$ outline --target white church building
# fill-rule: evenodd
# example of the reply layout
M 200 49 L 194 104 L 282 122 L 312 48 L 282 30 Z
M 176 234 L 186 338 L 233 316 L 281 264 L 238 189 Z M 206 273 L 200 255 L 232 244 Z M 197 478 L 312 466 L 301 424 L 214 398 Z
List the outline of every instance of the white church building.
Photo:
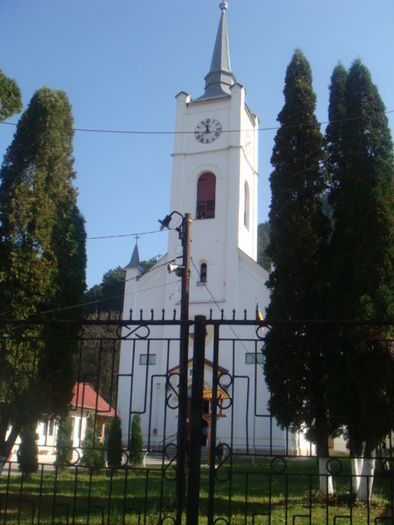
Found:
M 168 213 L 176 211 L 169 226 L 173 229 L 181 224 L 180 214 L 190 213 L 192 217 L 191 239 L 190 292 L 189 310 L 191 320 L 198 314 L 220 319 L 222 310 L 225 319 L 232 319 L 234 309 L 238 319 L 243 319 L 245 310 L 249 319 L 256 319 L 256 300 L 263 315 L 269 300 L 269 293 L 265 285 L 269 274 L 257 263 L 258 132 L 259 119 L 247 105 L 245 87 L 237 82 L 231 68 L 226 16 L 227 2 L 221 2 L 220 8 L 222 12 L 209 71 L 205 78 L 205 94 L 196 98 L 182 91 L 177 95 L 171 195 Z M 132 336 L 128 338 L 125 328 L 121 349 L 119 382 L 118 409 L 122 419 L 123 439 L 126 444 L 132 415 L 140 412 L 144 444 L 154 448 L 175 439 L 177 419 L 176 399 L 176 370 L 179 363 L 179 327 L 153 326 L 148 340 Z M 261 341 L 256 341 L 255 329 L 236 326 L 222 331 L 222 337 L 229 336 L 228 343 L 222 342 L 219 358 L 220 371 L 232 381 L 231 410 L 217 421 L 217 437 L 242 451 L 248 446 L 258 450 L 267 450 L 272 446 L 276 451 L 295 450 L 301 446 L 295 436 L 289 437 L 270 420 L 267 410 L 268 393 L 262 371 Z M 167 270 L 167 263 L 181 264 L 182 245 L 177 231 L 168 231 L 168 253 L 146 274 L 141 270 L 137 244 L 126 270 L 123 316 L 126 320 L 133 311 L 133 318 L 151 319 L 153 310 L 155 319 L 172 318 L 174 310 L 180 318 L 181 278 Z M 212 333 L 209 327 L 206 339 L 206 364 L 204 387 L 208 392 L 211 387 Z M 189 339 L 189 367 L 191 371 L 193 342 L 192 335 Z

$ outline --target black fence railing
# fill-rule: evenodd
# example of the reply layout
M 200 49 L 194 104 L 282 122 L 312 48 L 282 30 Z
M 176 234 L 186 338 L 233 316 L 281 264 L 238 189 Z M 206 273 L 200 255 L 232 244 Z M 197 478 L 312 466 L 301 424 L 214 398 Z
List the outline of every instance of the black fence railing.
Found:
M 253 320 L 215 319 L 199 316 L 188 322 L 189 338 L 186 369 L 180 370 L 180 320 L 155 319 L 68 321 L 0 321 L 0 524 L 121 524 L 180 523 L 287 524 L 375 524 L 394 523 L 394 462 L 392 432 L 394 425 L 394 349 L 391 322 L 308 322 L 302 321 L 267 323 Z M 307 403 L 313 403 L 310 392 L 302 386 L 316 371 L 316 399 L 326 403 L 326 417 L 336 424 L 335 432 L 327 434 L 327 454 L 320 455 L 315 444 L 308 440 L 308 423 L 292 430 L 282 428 L 269 412 L 271 398 L 264 373 L 265 344 L 268 331 L 276 331 L 280 372 L 298 373 L 300 388 L 292 405 L 307 413 Z M 361 453 L 357 453 L 354 437 L 356 430 L 374 441 L 362 442 Z M 185 459 L 179 462 L 179 425 L 183 425 Z M 187 397 L 181 400 L 178 387 L 182 378 L 187 384 Z M 310 344 L 311 327 L 315 343 Z M 330 413 L 337 406 L 336 418 Z M 35 445 L 39 456 L 34 461 Z M 179 421 L 180 412 L 187 415 Z

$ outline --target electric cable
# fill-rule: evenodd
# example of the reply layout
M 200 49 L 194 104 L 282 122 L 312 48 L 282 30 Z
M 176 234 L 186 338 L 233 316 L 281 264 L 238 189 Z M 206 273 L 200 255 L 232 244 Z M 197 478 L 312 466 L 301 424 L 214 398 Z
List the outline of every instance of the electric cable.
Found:
M 86 128 L 75 128 L 70 128 L 75 132 L 91 133 L 110 134 L 149 135 L 171 135 L 194 134 L 194 131 L 161 131 L 149 130 L 145 131 L 141 130 L 118 130 Z M 318 122 L 319 126 L 327 125 L 329 124 L 357 120 L 362 118 L 362 116 L 357 117 L 351 117 L 335 120 Z M 256 131 L 260 132 L 269 131 L 273 131 L 286 128 L 300 127 L 299 124 L 290 125 L 284 126 L 274 126 L 261 128 L 257 128 Z M 248 130 L 238 129 L 234 129 L 230 130 L 223 130 L 222 133 L 242 132 Z M 19 123 L 2 121 L 0 124 L 12 126 L 16 127 Z M 394 113 L 394 110 L 389 110 L 384 113 L 387 114 Z M 57 127 L 51 126 L 55 129 Z
M 203 283 L 203 284 L 205 288 L 213 300 L 213 301 L 219 310 L 224 320 L 228 320 L 227 319 L 215 298 L 211 291 L 208 287 L 206 282 Z M 250 352 L 246 347 L 244 343 L 240 338 L 231 325 L 229 325 L 230 330 L 232 331 L 235 337 L 248 354 Z M 193 258 L 191 256 L 191 261 L 194 268 L 200 279 L 201 275 L 199 271 L 194 262 Z M 256 364 L 260 365 L 260 366 L 263 370 L 263 366 L 262 363 L 258 363 L 256 359 Z
M 87 237 L 87 240 L 98 240 L 114 238 L 131 237 L 137 237 L 158 233 L 162 233 L 162 230 L 158 229 L 160 230 L 154 230 L 152 231 L 135 233 L 123 234 L 110 235 L 102 236 Z
M 121 294 L 91 301 L 85 302 L 79 304 L 67 306 L 55 309 L 40 312 L 40 315 L 59 312 L 69 310 L 100 303 L 111 301 L 117 299 L 137 293 L 137 291 L 125 294 Z M 171 263 L 175 262 L 176 258 L 165 263 L 157 265 L 156 263 L 148 270 L 139 275 L 124 280 L 124 284 L 134 280 L 139 280 L 143 276 Z M 154 286 L 142 290 L 138 290 L 138 293 L 144 293 L 151 290 L 162 287 L 167 285 L 167 283 L 163 284 Z M 121 283 L 114 283 L 113 286 L 117 286 Z

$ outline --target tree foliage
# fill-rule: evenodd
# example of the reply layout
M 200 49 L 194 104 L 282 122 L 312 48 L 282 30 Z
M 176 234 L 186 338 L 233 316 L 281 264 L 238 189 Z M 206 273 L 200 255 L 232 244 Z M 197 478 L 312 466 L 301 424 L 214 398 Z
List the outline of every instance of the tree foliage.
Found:
M 147 260 L 141 261 L 140 264 L 141 268 L 143 271 L 144 272 L 148 272 L 158 261 L 160 257 L 161 256 L 154 256 Z
M 98 469 L 104 467 L 105 459 L 105 451 L 103 445 L 96 436 L 96 427 L 98 422 L 92 413 L 87 419 L 85 435 L 82 445 L 82 451 L 81 464 L 87 467 Z
M 270 304 L 266 313 L 266 320 L 309 320 L 326 318 L 327 284 L 327 260 L 330 223 L 322 208 L 322 197 L 327 188 L 327 180 L 324 163 L 326 159 L 325 142 L 315 115 L 316 98 L 312 88 L 312 76 L 309 64 L 301 52 L 297 49 L 287 69 L 284 90 L 285 104 L 278 116 L 280 127 L 277 133 L 271 161 L 274 168 L 270 178 L 272 197 L 269 217 L 271 230 L 267 253 L 274 266 L 268 281 L 270 292 Z M 297 430 L 306 426 L 310 438 L 317 443 L 318 454 L 328 456 L 328 435 L 335 430 L 327 409 L 327 397 L 329 388 L 326 383 L 327 349 L 318 330 L 305 323 L 283 327 L 274 327 L 266 334 L 264 351 L 265 359 L 264 369 L 271 398 L 269 403 L 271 412 L 282 426 Z
M 89 382 L 111 406 L 115 406 L 116 398 L 117 376 L 119 369 L 120 345 L 116 335 L 116 327 L 108 325 L 93 325 L 86 328 L 86 336 L 81 354 L 75 361 L 76 376 L 80 382 Z M 95 285 L 85 293 L 85 306 L 91 320 L 118 319 L 122 317 L 125 271 L 119 265 L 117 268 L 107 271 L 103 276 L 101 284 Z
M 92 326 L 86 329 L 86 338 L 81 358 L 76 360 L 76 374 L 80 381 L 88 381 L 103 397 L 108 403 L 114 406 L 116 399 L 117 375 L 119 371 L 120 345 L 116 335 L 116 326 Z M 125 280 L 125 270 L 119 266 L 106 272 L 103 276 L 101 283 L 93 286 L 85 293 L 85 306 L 91 319 L 121 319 L 123 307 Z M 147 261 L 141 261 L 141 267 L 147 272 L 157 261 L 157 257 L 153 257 Z
M 71 418 L 68 413 L 59 418 L 58 423 L 57 433 L 56 448 L 56 459 L 55 463 L 60 470 L 64 468 L 71 463 L 72 459 L 73 451 L 72 424 Z
M 134 466 L 141 464 L 143 459 L 143 442 L 141 424 L 141 417 L 139 414 L 135 414 L 132 419 L 131 428 L 131 434 L 129 444 L 129 463 Z
M 111 312 L 113 317 L 117 312 L 119 316 L 123 309 L 125 270 L 119 266 L 116 268 L 108 271 L 104 274 L 100 285 L 94 285 L 85 295 L 85 301 L 87 309 L 90 314 L 106 312 L 107 313 Z
M 258 225 L 258 262 L 262 267 L 268 271 L 272 270 L 271 269 L 271 262 L 267 254 L 267 250 L 269 245 L 270 239 L 270 223 L 267 221 Z
M 327 437 L 341 431 L 345 433 L 352 456 L 371 457 L 380 441 L 392 431 L 394 418 L 394 362 L 390 324 L 354 325 L 345 322 L 384 321 L 394 318 L 394 290 L 393 273 L 394 241 L 393 146 L 383 103 L 367 69 L 357 59 L 348 71 L 341 65 L 336 66 L 331 79 L 329 116 L 330 122 L 326 130 L 327 157 L 313 112 L 315 103 L 309 66 L 300 52 L 296 52 L 286 74 L 285 105 L 279 116 L 281 126 L 277 133 L 272 159 L 274 170 L 271 176 L 272 200 L 270 215 L 271 234 L 268 255 L 274 266 L 268 282 L 272 297 L 265 319 L 290 321 L 289 326 L 273 327 L 266 335 L 264 370 L 271 395 L 270 407 L 281 426 L 296 430 L 307 427 L 309 438 L 316 442 L 318 455 L 328 455 Z M 337 329 L 325 332 L 304 320 L 338 320 Z M 355 478 L 360 487 L 373 478 L 369 459 Z M 358 498 L 367 499 L 372 494 L 370 489 L 356 487 Z
M 112 421 L 110 426 L 107 447 L 107 458 L 108 466 L 112 468 L 117 468 L 121 466 L 122 462 L 123 452 L 122 441 L 122 437 L 121 422 L 119 417 L 115 416 Z
M 18 124 L 13 141 L 6 153 L 0 175 L 0 318 L 23 319 L 39 315 L 51 318 L 73 319 L 81 313 L 85 286 L 86 253 L 85 248 L 86 236 L 83 219 L 77 207 L 77 194 L 73 184 L 75 177 L 72 152 L 73 122 L 70 104 L 64 92 L 43 88 L 36 92 Z M 9 337 L 1 347 L 0 358 L 2 366 L 0 416 L 0 456 L 7 457 L 27 413 L 37 421 L 63 413 L 72 396 L 74 380 L 72 355 L 77 349 L 72 328 L 59 326 L 34 324 L 20 331 L 18 344 Z M 11 425 L 12 430 L 6 442 L 6 431 Z
M 36 432 L 36 423 L 34 419 L 32 420 L 26 420 L 21 430 L 20 435 L 21 443 L 20 443 L 17 455 L 18 461 L 18 467 L 23 475 L 28 475 L 38 471 L 38 450 L 37 443 L 38 435 Z
M 0 67 L 0 122 L 1 122 L 13 116 L 15 113 L 19 113 L 22 109 L 22 105 L 21 94 L 20 89 L 15 80 L 14 80 L 4 75 Z
M 332 178 L 332 185 L 329 197 L 333 216 L 333 228 L 331 248 L 332 260 L 330 314 L 333 318 L 359 321 L 394 318 L 394 202 L 393 179 L 394 174 L 393 145 L 384 106 L 368 70 L 359 60 L 355 60 L 348 73 L 342 65 L 336 66 L 331 79 L 329 116 L 330 122 L 327 131 L 329 154 L 329 167 Z M 345 397 L 348 401 L 344 404 L 341 416 L 346 426 L 346 433 L 352 454 L 361 455 L 363 447 L 365 455 L 369 456 L 380 442 L 393 429 L 394 369 L 392 350 L 384 340 L 390 335 L 385 326 L 342 330 L 337 362 L 343 361 L 346 365 L 346 376 L 338 383 L 343 387 L 336 390 L 338 398 Z

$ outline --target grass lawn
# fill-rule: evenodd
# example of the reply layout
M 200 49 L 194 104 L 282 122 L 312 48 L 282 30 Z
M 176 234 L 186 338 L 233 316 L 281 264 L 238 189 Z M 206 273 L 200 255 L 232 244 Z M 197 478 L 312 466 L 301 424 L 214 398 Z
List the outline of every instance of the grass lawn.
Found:
M 328 499 L 318 492 L 317 459 L 277 460 L 258 459 L 254 464 L 249 460 L 233 460 L 230 476 L 226 464 L 216 471 L 214 507 L 214 515 L 218 525 L 231 521 L 235 525 L 241 524 L 260 525 L 293 524 L 298 525 L 311 524 L 364 525 L 371 523 L 378 525 L 392 524 L 393 485 L 394 478 L 389 472 L 376 475 L 372 500 L 369 506 L 354 501 L 350 495 L 350 460 L 344 459 L 339 463 L 334 461 L 336 495 Z M 113 472 L 107 471 L 93 472 L 75 469 L 58 474 L 44 470 L 23 481 L 20 475 L 7 476 L 5 471 L 0 479 L 0 524 L 107 524 L 158 524 L 159 520 L 172 525 L 176 510 L 174 472 L 171 467 L 163 473 L 162 468 L 120 469 Z M 209 470 L 202 467 L 200 497 L 200 524 L 207 523 L 208 503 Z

